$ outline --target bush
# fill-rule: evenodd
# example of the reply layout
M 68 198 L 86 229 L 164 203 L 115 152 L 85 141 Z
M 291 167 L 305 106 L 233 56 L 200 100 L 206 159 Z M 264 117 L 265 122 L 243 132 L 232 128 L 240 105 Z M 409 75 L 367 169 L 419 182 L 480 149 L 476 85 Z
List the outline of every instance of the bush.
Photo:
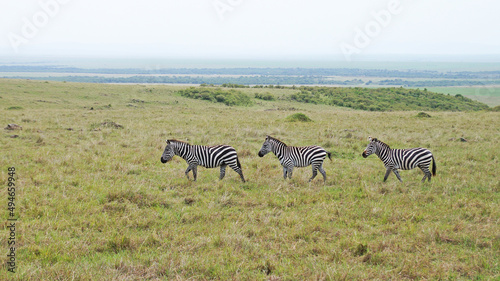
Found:
M 319 104 L 323 103 L 320 98 L 318 93 L 314 91 L 309 91 L 301 90 L 301 92 L 292 94 L 290 97 L 291 99 L 292 100 L 305 103 Z
M 24 108 L 20 106 L 12 106 L 6 109 L 9 110 L 21 110 Z
M 312 121 L 309 117 L 302 113 L 296 113 L 292 115 L 291 115 L 286 118 L 286 121 L 291 122 L 312 122 Z
M 248 106 L 253 105 L 253 101 L 249 96 L 242 92 L 237 90 L 232 89 L 228 90 L 223 90 L 220 88 L 208 88 L 204 87 L 202 88 L 190 87 L 190 88 L 182 90 L 178 92 L 181 96 L 190 98 L 197 99 L 205 100 L 218 103 L 222 103 L 229 106 Z
M 224 83 L 220 86 L 222 87 L 229 88 L 249 88 L 249 86 L 245 85 L 238 84 L 228 83 Z
M 262 94 L 256 93 L 255 94 L 255 98 L 268 101 L 272 101 L 276 100 L 276 99 L 273 95 L 268 92 Z
M 424 112 L 419 112 L 416 116 L 416 117 L 423 118 L 429 118 L 432 117 L 428 114 Z
M 500 105 L 498 106 L 496 106 L 490 109 L 491 110 L 489 111 L 500 112 Z

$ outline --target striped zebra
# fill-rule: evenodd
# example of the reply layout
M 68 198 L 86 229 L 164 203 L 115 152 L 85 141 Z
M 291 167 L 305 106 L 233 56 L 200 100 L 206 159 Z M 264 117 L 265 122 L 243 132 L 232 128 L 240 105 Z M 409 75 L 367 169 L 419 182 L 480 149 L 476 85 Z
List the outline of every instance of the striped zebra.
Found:
M 425 182 L 426 177 L 431 182 L 431 173 L 429 170 L 431 159 L 433 163 L 432 170 L 432 175 L 436 176 L 436 165 L 433 154 L 428 149 L 422 148 L 400 149 L 392 149 L 386 144 L 378 140 L 379 139 L 369 137 L 369 144 L 362 154 L 365 159 L 371 154 L 375 154 L 383 161 L 386 171 L 384 178 L 384 183 L 392 170 L 401 183 L 402 180 L 397 169 L 410 170 L 419 167 L 424 172 L 424 176 L 421 182 Z
M 283 142 L 270 136 L 267 136 L 258 154 L 261 157 L 272 151 L 278 158 L 283 168 L 283 173 L 284 179 L 292 177 L 293 167 L 304 167 L 312 165 L 312 177 L 308 180 L 310 181 L 316 177 L 318 169 L 323 176 L 324 181 L 326 182 L 326 173 L 323 168 L 323 162 L 327 155 L 331 159 L 331 153 L 324 150 L 322 147 L 316 146 L 298 147 L 288 146 Z
M 240 163 L 235 150 L 233 147 L 226 145 L 205 146 L 197 145 L 191 145 L 185 142 L 174 140 L 167 140 L 167 145 L 161 157 L 161 162 L 165 163 L 170 160 L 176 155 L 177 155 L 184 159 L 187 163 L 188 167 L 185 173 L 189 180 L 188 172 L 192 170 L 195 182 L 197 178 L 197 166 L 199 165 L 208 168 L 220 167 L 220 179 L 222 180 L 225 175 L 225 171 L 227 166 L 231 167 L 236 172 L 239 174 L 243 182 L 245 182 Z

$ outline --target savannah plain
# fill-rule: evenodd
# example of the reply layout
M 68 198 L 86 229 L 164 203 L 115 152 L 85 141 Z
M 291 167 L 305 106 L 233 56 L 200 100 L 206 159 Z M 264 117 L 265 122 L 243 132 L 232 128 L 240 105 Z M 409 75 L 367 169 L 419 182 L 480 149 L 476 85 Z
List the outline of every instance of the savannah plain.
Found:
M 269 93 L 278 99 L 274 101 L 255 100 L 254 106 L 233 106 L 185 98 L 175 93 L 184 86 L 87 84 L 1 79 L 0 84 L 0 184 L 0 204 L 4 220 L 0 237 L 0 280 L 205 280 L 210 279 L 255 280 L 498 280 L 500 276 L 500 181 L 499 173 L 500 143 L 500 113 L 487 111 L 471 112 L 428 112 L 431 118 L 418 118 L 418 111 L 370 112 L 323 105 L 306 104 L 279 99 L 294 92 L 290 89 L 240 89 L 253 98 L 255 93 Z M 219 180 L 219 169 L 199 168 L 197 182 L 189 181 L 184 174 L 187 165 L 179 156 L 164 165 L 159 161 L 167 140 L 172 138 L 200 145 L 229 144 L 237 150 L 247 182 L 243 184 L 233 170 L 227 169 L 225 179 Z M 402 184 L 391 174 L 384 184 L 384 164 L 374 155 L 364 160 L 361 155 L 367 144 L 368 136 L 376 137 L 394 148 L 426 147 L 432 151 L 436 159 L 437 173 L 430 183 L 420 183 L 423 173 L 418 169 L 401 172 Z M 272 153 L 260 159 L 257 154 L 267 134 L 294 146 L 319 145 L 332 153 L 332 161 L 325 159 L 326 184 L 320 175 L 310 183 L 311 168 L 296 168 L 292 180 L 283 180 L 280 163 Z M 7 272 L 8 167 L 15 167 L 17 229 L 16 234 L 16 273 Z M 295 113 L 305 113 L 313 122 L 288 122 L 287 117 Z M 4 130 L 7 124 L 17 123 L 23 130 Z

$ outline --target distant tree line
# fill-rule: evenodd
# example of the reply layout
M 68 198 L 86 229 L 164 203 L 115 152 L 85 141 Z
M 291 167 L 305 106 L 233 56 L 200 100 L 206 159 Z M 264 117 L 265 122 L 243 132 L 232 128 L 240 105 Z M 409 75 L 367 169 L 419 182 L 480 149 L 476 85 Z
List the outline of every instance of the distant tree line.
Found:
M 365 81 L 361 79 L 343 80 L 337 80 L 326 77 L 312 76 L 245 76 L 235 77 L 191 76 L 138 76 L 124 77 L 84 76 L 60 76 L 38 77 L 21 76 L 5 77 L 6 78 L 43 80 L 77 82 L 92 83 L 150 83 L 175 84 L 221 85 L 228 88 L 247 87 L 251 85 L 331 85 L 354 86 L 394 86 L 417 87 L 435 87 L 458 86 L 469 86 L 500 85 L 500 80 L 421 80 L 417 81 L 398 79 L 388 79 L 377 82 L 369 81 Z
M 28 65 L 0 65 L 0 72 L 29 72 L 52 73 L 69 73 L 114 74 L 162 75 L 168 74 L 173 75 L 225 75 L 260 76 L 264 77 L 271 76 L 288 76 L 321 77 L 336 76 L 361 77 L 411 78 L 438 79 L 490 79 L 488 80 L 500 79 L 500 71 L 464 71 L 446 72 L 423 70 L 399 70 L 377 69 L 343 68 L 170 68 L 154 69 L 132 68 L 82 68 L 58 66 Z

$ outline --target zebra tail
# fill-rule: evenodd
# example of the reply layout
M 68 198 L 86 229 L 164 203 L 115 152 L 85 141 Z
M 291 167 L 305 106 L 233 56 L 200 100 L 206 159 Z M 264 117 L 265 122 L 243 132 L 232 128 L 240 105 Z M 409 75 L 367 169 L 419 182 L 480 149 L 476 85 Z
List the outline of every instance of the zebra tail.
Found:
M 239 160 L 237 157 L 236 161 L 237 159 L 237 164 L 238 168 L 242 169 L 241 168 L 241 165 Z
M 433 176 L 436 176 L 436 165 L 435 160 L 433 155 L 432 158 L 433 163 L 432 172 Z
M 329 152 L 326 152 L 328 156 L 328 157 L 330 160 L 331 161 L 332 161 L 331 154 L 333 153 Z

